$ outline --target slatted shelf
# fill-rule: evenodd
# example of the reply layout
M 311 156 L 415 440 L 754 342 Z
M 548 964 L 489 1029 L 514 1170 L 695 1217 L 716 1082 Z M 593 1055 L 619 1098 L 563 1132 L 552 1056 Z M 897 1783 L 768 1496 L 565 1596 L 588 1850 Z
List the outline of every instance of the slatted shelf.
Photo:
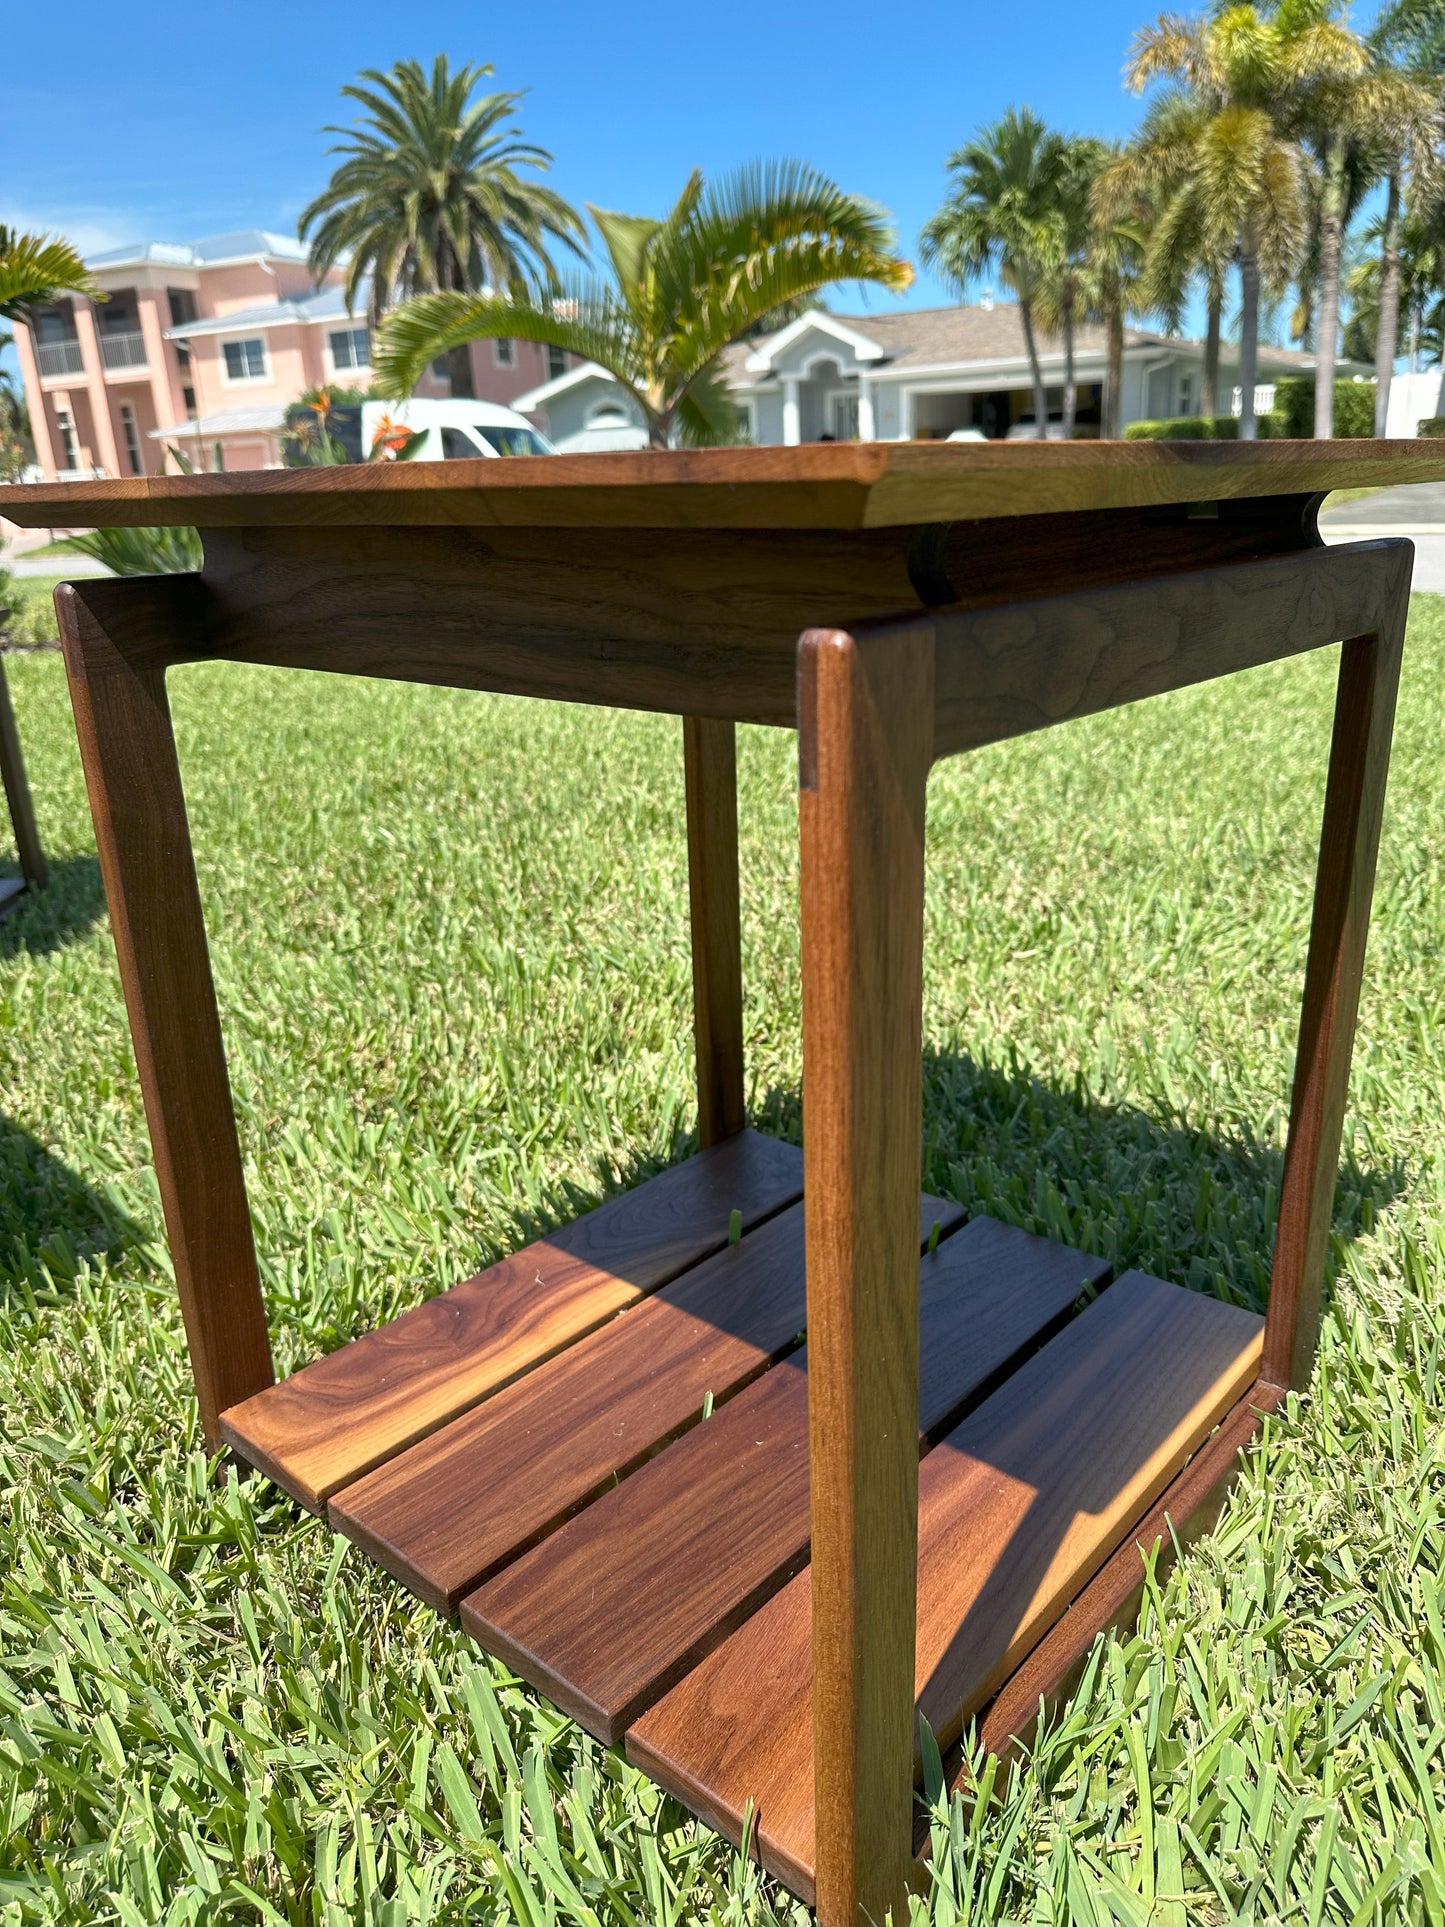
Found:
M 449 1613 L 462 1595 L 701 1417 L 707 1395 L 720 1404 L 799 1341 L 806 1318 L 803 1206 L 793 1207 L 424 1441 L 346 1489 L 328 1506 L 329 1519 L 428 1602 Z M 921 1203 L 919 1242 L 960 1222 L 959 1207 L 925 1195 Z
M 920 1708 L 945 1746 L 1028 1653 L 1258 1374 L 1263 1322 L 1250 1313 L 1132 1272 L 1119 1280 L 925 1457 L 920 1474 L 917 1691 Z M 810 1577 L 805 1569 L 633 1725 L 626 1738 L 629 1757 L 711 1824 L 738 1840 L 750 1799 L 762 1862 L 805 1898 L 812 1898 L 814 1854 Z
M 222 1415 L 232 1445 L 441 1611 L 610 1745 L 625 1738 L 629 1756 L 707 1820 L 737 1839 L 751 1799 L 762 1861 L 805 1898 L 814 1890 L 807 1307 L 801 1154 L 751 1130 L 704 1151 Z M 1259 1372 L 1260 1319 L 1134 1272 L 1110 1284 L 1106 1263 L 927 1196 L 920 1198 L 920 1529 L 917 1686 L 920 1705 L 943 1744 L 1020 1668 Z
M 705 1424 L 698 1426 L 462 1602 L 463 1627 L 602 1740 L 614 1744 L 633 1720 L 795 1572 L 806 1559 L 809 1535 L 806 1349 L 775 1366 Z M 1085 1289 L 1103 1281 L 1108 1266 L 1051 1242 L 980 1217 L 922 1259 L 920 1423 L 925 1437 L 946 1425 L 959 1407 L 1067 1316 Z M 777 1220 L 751 1241 L 755 1246 L 786 1221 Z
M 331 1495 L 454 1418 L 726 1244 L 734 1209 L 747 1231 L 802 1195 L 802 1155 L 797 1149 L 749 1129 L 605 1203 L 590 1213 L 222 1413 L 221 1434 L 239 1454 L 310 1508 L 320 1510 Z

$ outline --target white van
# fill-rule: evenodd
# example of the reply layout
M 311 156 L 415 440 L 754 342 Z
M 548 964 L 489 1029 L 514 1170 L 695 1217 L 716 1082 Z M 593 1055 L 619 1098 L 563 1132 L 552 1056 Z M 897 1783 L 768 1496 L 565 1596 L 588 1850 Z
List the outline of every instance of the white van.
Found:
M 425 439 L 409 460 L 436 461 L 554 453 L 551 443 L 518 412 L 497 404 L 478 400 L 417 398 L 394 402 L 368 401 L 362 406 L 361 429 L 363 459 L 370 450 L 383 419 L 423 434 Z

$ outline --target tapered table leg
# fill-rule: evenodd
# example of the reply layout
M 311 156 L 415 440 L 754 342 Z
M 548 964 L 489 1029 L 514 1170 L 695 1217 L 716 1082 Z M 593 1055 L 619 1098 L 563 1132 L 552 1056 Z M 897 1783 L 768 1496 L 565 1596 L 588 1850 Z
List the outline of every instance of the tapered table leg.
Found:
M 1293 1092 L 1269 1298 L 1262 1377 L 1275 1386 L 1303 1388 L 1309 1380 L 1315 1349 L 1355 1025 L 1357 1016 L 1408 602 L 1412 549 L 1403 542 L 1376 632 L 1343 643 Z
M 799 690 L 806 1239 L 812 1540 L 813 1680 L 817 1906 L 824 1927 L 902 1917 L 911 1863 L 917 1531 L 919 1330 L 917 1212 L 921 1157 L 921 1032 L 924 806 L 933 730 L 933 629 L 921 622 L 870 635 L 811 630 L 799 644 Z
M 741 1131 L 745 1123 L 735 726 L 726 721 L 686 716 L 683 724 L 700 1144 L 705 1148 Z
M 57 601 L 73 707 L 206 1442 L 219 1443 L 219 1413 L 274 1382 L 271 1356 L 179 767 L 156 640 L 184 622 L 194 579 L 176 576 L 62 586 Z
M 3 665 L 0 658 L 0 775 L 10 812 L 21 871 L 28 885 L 35 889 L 43 888 L 47 880 L 47 868 L 37 830 L 29 786 Z

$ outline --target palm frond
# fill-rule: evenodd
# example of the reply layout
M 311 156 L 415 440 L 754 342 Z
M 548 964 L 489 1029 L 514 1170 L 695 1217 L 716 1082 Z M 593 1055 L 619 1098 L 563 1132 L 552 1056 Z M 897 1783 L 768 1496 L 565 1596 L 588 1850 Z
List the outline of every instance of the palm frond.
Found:
M 77 250 L 61 238 L 45 234 L 22 233 L 0 225 L 0 317 L 21 320 L 62 293 L 72 293 L 98 302 L 108 299 L 94 281 Z
M 384 396 L 399 398 L 409 395 L 430 361 L 476 339 L 511 337 L 555 346 L 604 367 L 625 385 L 636 389 L 638 378 L 636 346 L 630 318 L 610 290 L 590 289 L 543 304 L 514 302 L 496 297 L 450 291 L 414 297 L 388 314 L 378 332 L 373 352 L 376 385 Z

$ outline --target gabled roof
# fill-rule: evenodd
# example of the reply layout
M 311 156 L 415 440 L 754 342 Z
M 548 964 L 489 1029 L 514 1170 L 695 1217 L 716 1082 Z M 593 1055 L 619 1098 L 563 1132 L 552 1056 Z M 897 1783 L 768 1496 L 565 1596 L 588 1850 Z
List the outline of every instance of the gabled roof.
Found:
M 559 395 L 595 379 L 615 385 L 615 378 L 605 369 L 593 362 L 585 362 L 512 399 L 507 405 L 518 412 L 527 413 L 544 406 Z
M 812 332 L 828 335 L 849 348 L 857 361 L 875 361 L 884 358 L 887 351 L 874 336 L 823 310 L 809 310 L 775 333 L 765 336 L 755 343 L 746 359 L 747 370 L 756 373 L 770 372 L 777 356 L 803 335 Z
M 92 270 L 149 265 L 177 266 L 194 268 L 260 258 L 302 263 L 308 258 L 306 249 L 298 240 L 266 230 L 252 229 L 207 236 L 186 245 L 153 241 L 107 250 L 88 257 L 85 265 Z
M 777 353 L 809 328 L 816 328 L 850 347 L 853 341 L 866 341 L 870 354 L 856 356 L 878 372 L 897 373 L 1025 361 L 1028 353 L 1017 303 L 1001 302 L 863 315 L 838 315 L 812 310 L 769 337 L 732 345 L 722 357 L 722 370 L 730 384 L 747 386 L 769 377 Z M 1198 348 L 1199 343 L 1149 330 L 1128 327 L 1123 335 L 1126 350 Z M 1314 355 L 1260 343 L 1261 368 L 1313 370 Z M 1083 322 L 1074 329 L 1074 348 L 1079 357 L 1101 357 L 1108 347 L 1103 326 Z M 1063 350 L 1061 337 L 1035 331 L 1041 359 L 1057 362 Z

